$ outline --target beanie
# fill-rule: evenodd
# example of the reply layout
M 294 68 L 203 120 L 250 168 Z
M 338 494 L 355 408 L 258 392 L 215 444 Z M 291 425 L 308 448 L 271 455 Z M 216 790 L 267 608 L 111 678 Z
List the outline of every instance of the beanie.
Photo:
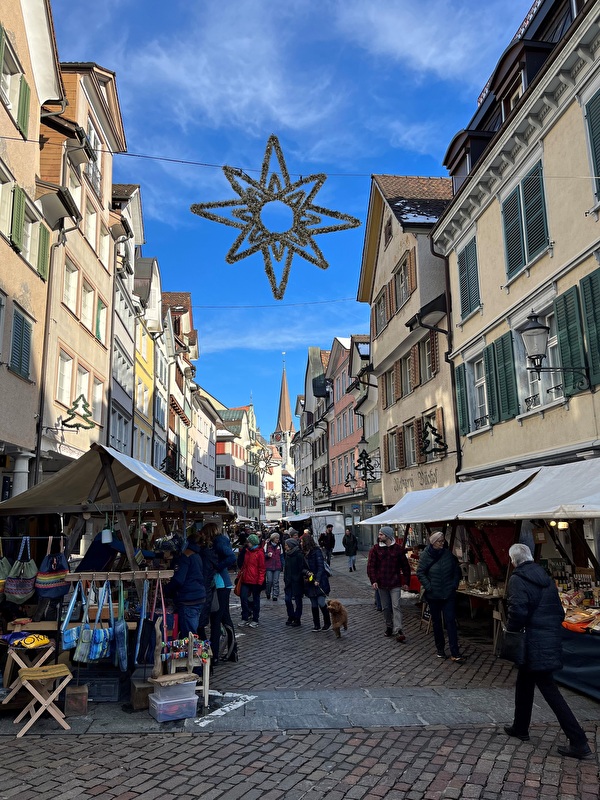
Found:
M 443 533 L 439 531 L 434 533 L 429 537 L 429 541 L 432 545 L 439 541 L 440 539 L 444 539 L 445 538 Z
M 286 540 L 285 544 L 290 552 L 298 549 L 299 545 L 298 540 L 291 538 L 290 538 Z
M 395 542 L 395 538 L 393 528 L 390 526 L 383 526 L 382 528 L 381 526 L 379 533 L 381 533 L 391 540 Z
M 250 546 L 255 547 L 259 545 L 259 537 L 255 534 L 249 534 L 247 541 Z

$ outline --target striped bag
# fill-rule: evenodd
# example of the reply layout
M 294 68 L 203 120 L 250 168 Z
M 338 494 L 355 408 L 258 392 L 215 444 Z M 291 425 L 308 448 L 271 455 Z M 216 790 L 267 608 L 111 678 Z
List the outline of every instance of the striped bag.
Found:
M 38 573 L 36 577 L 35 585 L 39 598 L 56 599 L 65 596 L 69 590 L 69 584 L 66 580 L 66 576 L 69 572 L 69 566 L 64 551 L 64 538 L 60 535 L 60 552 L 56 553 L 51 553 L 53 537 L 49 537 L 47 553 L 42 562 Z

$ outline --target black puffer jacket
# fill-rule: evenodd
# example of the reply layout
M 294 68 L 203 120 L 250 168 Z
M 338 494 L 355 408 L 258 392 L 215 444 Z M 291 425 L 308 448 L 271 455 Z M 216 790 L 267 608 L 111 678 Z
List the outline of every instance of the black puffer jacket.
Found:
M 507 604 L 508 612 L 507 628 L 512 631 L 526 629 L 526 661 L 524 666 L 533 671 L 552 671 L 562 668 L 562 624 L 564 613 L 555 584 L 542 567 L 533 562 L 525 562 L 517 567 L 509 579 Z
M 416 575 L 425 590 L 426 600 L 446 600 L 454 594 L 460 582 L 462 574 L 457 558 L 451 552 L 446 545 L 438 558 L 431 544 L 421 553 Z

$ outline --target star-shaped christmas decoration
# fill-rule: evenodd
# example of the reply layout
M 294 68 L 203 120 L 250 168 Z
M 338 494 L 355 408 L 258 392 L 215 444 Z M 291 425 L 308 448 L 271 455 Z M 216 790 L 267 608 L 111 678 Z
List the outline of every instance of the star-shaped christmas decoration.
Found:
M 191 205 L 192 213 L 240 229 L 240 233 L 226 256 L 227 263 L 232 264 L 260 251 L 263 257 L 265 268 L 275 299 L 282 300 L 285 291 L 294 253 L 322 269 L 327 269 L 329 265 L 313 238 L 317 235 L 357 227 L 361 222 L 354 217 L 313 204 L 313 200 L 327 178 L 322 172 L 291 182 L 277 136 L 273 135 L 268 140 L 259 181 L 253 179 L 237 168 L 226 166 L 222 169 L 239 199 Z M 285 230 L 273 231 L 267 227 L 266 218 L 278 212 L 287 212 L 288 220 L 282 226 Z M 279 282 L 275 274 L 274 263 L 284 262 Z M 272 159 L 276 159 L 276 169 L 271 169 Z M 227 213 L 216 213 L 215 209 L 224 209 Z M 324 217 L 330 220 L 324 225 Z
M 273 471 L 273 454 L 265 449 L 263 447 L 255 456 L 253 463 L 254 472 L 259 475 L 261 480 L 264 480 L 266 474 L 272 475 Z

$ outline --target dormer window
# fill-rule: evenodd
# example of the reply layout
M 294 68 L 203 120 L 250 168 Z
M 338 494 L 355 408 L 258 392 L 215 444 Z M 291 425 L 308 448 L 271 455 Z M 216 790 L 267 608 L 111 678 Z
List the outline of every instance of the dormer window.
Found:
M 384 246 L 388 245 L 392 238 L 392 219 L 390 215 L 386 221 L 384 228 Z
M 523 79 L 522 74 L 520 74 L 514 81 L 508 90 L 505 97 L 502 101 L 503 121 L 508 117 L 517 104 L 523 93 Z

